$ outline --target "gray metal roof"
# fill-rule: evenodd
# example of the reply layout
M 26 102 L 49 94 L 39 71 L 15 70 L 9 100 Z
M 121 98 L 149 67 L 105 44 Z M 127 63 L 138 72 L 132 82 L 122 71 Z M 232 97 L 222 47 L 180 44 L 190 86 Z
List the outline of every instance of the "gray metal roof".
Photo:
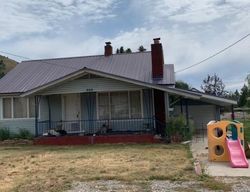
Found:
M 156 82 L 152 82 L 151 65 L 151 52 L 138 52 L 140 53 L 120 54 L 116 54 L 106 57 L 102 55 L 65 58 L 48 59 L 24 61 L 19 64 L 11 71 L 0 80 L 0 94 L 17 93 L 23 93 L 62 78 L 70 74 L 78 71 L 84 68 L 90 69 L 131 79 L 139 81 L 148 83 L 167 84 L 175 84 L 174 69 L 174 65 L 164 65 L 164 78 Z

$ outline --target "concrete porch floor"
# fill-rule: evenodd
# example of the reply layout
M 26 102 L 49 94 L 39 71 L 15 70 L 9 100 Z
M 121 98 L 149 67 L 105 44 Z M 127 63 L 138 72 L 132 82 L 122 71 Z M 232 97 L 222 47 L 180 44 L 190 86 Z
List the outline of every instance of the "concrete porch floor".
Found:
M 211 176 L 220 176 L 239 177 L 250 177 L 250 168 L 231 168 L 230 163 L 231 162 L 212 162 L 208 161 L 208 151 L 207 147 L 208 147 L 207 137 L 205 136 L 203 137 L 194 137 L 191 143 L 191 149 L 194 159 L 195 159 L 199 160 L 204 168 L 206 173 Z M 250 159 L 248 159 L 249 164 L 250 166 Z

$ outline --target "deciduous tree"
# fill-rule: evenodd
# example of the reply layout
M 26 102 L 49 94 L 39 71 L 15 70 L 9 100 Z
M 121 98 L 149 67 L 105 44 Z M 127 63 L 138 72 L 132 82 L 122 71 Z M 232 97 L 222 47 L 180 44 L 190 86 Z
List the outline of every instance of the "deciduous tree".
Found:
M 207 75 L 207 76 L 203 81 L 202 86 L 201 84 L 201 89 L 206 93 L 216 96 L 225 96 L 227 92 L 225 90 L 225 85 L 222 80 L 223 79 L 219 78 L 216 74 L 212 75 Z

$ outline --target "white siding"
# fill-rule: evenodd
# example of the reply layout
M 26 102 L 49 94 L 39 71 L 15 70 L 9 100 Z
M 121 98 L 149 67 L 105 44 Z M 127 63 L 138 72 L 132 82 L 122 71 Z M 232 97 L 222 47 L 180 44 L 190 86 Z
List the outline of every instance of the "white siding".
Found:
M 0 128 L 7 128 L 9 129 L 11 133 L 18 133 L 19 131 L 19 129 L 27 129 L 30 133 L 35 134 L 35 120 L 34 118 L 32 119 L 21 119 L 5 120 L 1 120 L 0 123 Z
M 31 118 L 9 119 L 2 119 L 2 112 L 3 114 L 2 107 L 2 98 L 0 98 L 0 128 L 7 128 L 13 133 L 18 133 L 18 132 L 20 128 L 25 129 L 26 129 L 32 133 L 33 135 L 35 132 L 35 118 Z
M 58 86 L 45 90 L 42 93 L 38 93 L 42 95 L 59 94 L 76 93 L 91 92 L 100 92 L 104 91 L 107 92 L 112 91 L 131 90 L 141 89 L 142 87 L 136 85 L 115 80 L 106 78 L 95 78 L 91 79 L 78 79 L 70 81 Z

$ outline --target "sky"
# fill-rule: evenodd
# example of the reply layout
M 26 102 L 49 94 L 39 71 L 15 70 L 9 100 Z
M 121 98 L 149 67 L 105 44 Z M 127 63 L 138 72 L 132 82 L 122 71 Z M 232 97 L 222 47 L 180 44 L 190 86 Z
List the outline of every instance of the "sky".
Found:
M 149 51 L 153 38 L 160 37 L 163 45 L 165 64 L 175 64 L 175 72 L 200 61 L 222 49 L 246 35 L 250 33 L 250 0 L 127 0 L 13 0 L 0 0 L 0 51 L 8 52 L 33 59 L 80 56 L 103 54 L 104 45 L 106 41 L 111 41 L 114 50 L 119 47 L 131 48 L 135 53 L 141 44 Z M 212 59 L 197 66 L 176 74 L 176 80 L 182 80 L 199 89 L 203 79 L 209 74 L 216 74 L 223 79 L 227 90 L 241 89 L 248 73 L 250 73 L 250 35 L 248 38 Z M 19 61 L 24 59 L 1 53 L 0 54 Z

